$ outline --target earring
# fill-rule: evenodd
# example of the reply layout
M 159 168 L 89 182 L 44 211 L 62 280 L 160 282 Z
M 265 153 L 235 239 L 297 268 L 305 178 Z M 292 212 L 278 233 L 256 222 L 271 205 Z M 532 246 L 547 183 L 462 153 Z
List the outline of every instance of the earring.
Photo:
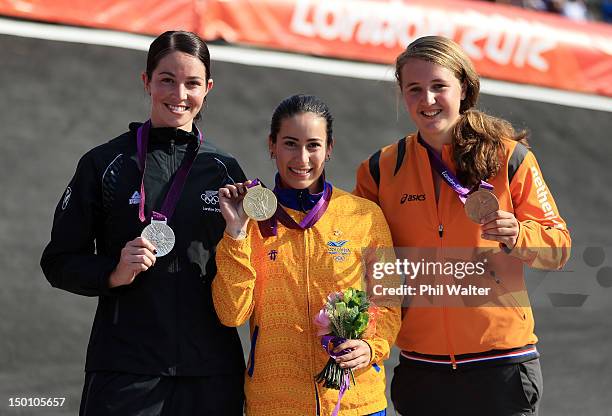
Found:
M 329 161 L 331 159 L 331 155 L 327 155 L 325 159 L 325 161 Z
M 271 159 L 275 159 L 276 158 L 273 152 L 270 152 L 270 157 Z

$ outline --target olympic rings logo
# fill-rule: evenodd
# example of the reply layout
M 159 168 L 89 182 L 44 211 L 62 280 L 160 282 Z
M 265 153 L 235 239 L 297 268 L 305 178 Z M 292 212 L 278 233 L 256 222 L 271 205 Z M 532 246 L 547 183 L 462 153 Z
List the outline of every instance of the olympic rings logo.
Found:
M 201 194 L 201 198 L 204 202 L 205 203 L 211 205 L 218 205 L 219 203 L 218 191 L 205 191 L 205 193 Z

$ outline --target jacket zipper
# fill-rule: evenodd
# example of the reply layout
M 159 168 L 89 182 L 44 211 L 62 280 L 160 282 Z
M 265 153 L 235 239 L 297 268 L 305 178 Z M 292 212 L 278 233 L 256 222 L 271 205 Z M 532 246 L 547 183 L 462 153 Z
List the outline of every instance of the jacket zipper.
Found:
M 179 296 L 179 279 L 172 279 L 175 287 L 175 301 L 177 306 L 175 309 L 175 326 L 178 335 L 179 321 L 179 307 L 180 303 Z M 176 173 L 176 161 L 175 140 L 170 138 L 170 148 L 169 148 L 171 159 L 169 179 Z M 169 371 L 172 376 L 176 375 L 176 363 L 180 362 L 180 342 L 176 339 L 177 335 L 175 335 L 175 361 Z M 175 274 L 178 269 L 176 262 L 178 261 L 178 256 L 169 263 L 169 272 Z M 170 218 L 166 219 L 169 223 Z
M 453 371 L 457 369 L 457 365 L 450 333 L 450 327 L 449 318 L 446 306 L 443 303 L 442 307 L 442 311 L 443 323 L 446 336 L 446 342 L 450 357 Z M 436 201 L 436 212 L 438 220 L 438 231 L 440 248 L 441 252 L 443 249 L 443 245 L 444 227 L 442 222 L 440 218 L 440 214 L 439 209 L 441 205 L 440 202 L 442 198 L 443 190 L 441 185 L 439 197 Z M 432 179 L 435 180 L 433 177 L 435 173 L 432 173 Z M 435 185 L 434 187 L 434 193 L 435 191 Z
M 310 316 L 311 318 L 310 292 L 309 264 L 308 241 L 308 237 L 309 229 L 305 229 L 303 232 L 304 238 L 305 269 L 306 285 L 307 318 L 308 328 L 307 326 L 308 334 L 308 338 L 309 352 L 311 372 L 312 375 L 316 374 L 313 366 L 314 362 L 313 356 L 311 334 L 312 334 L 311 327 Z M 316 386 L 314 386 L 314 392 L 316 403 L 315 415 L 319 415 L 319 399 Z
M 450 338 L 450 325 L 448 321 L 448 315 L 446 310 L 446 306 L 442 305 L 443 323 L 445 328 L 446 336 L 447 348 L 448 348 L 453 370 L 457 370 L 457 365 L 453 347 Z M 440 240 L 440 249 L 444 248 L 443 247 L 442 241 L 444 230 L 442 222 L 440 220 L 438 228 L 438 232 Z

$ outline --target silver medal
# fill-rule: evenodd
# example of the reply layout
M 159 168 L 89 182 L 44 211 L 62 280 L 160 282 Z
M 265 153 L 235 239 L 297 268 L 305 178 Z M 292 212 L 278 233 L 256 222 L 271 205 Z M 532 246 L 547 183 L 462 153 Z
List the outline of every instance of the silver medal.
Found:
M 175 235 L 171 227 L 167 225 L 166 221 L 151 220 L 151 223 L 144 228 L 140 236 L 151 242 L 157 251 L 156 257 L 161 257 L 169 253 L 173 249 L 175 242 Z

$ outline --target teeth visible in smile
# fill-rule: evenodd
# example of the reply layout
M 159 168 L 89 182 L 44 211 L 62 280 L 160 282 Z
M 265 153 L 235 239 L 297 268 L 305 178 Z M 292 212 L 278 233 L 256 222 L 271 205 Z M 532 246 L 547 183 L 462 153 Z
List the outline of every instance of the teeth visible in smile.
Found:
M 312 169 L 303 169 L 289 168 L 293 173 L 300 174 L 305 174 L 309 173 Z
M 442 112 L 441 111 L 441 110 L 437 110 L 433 111 L 422 111 L 421 113 L 426 116 L 428 117 L 432 117 L 437 115 Z
M 173 111 L 179 112 L 186 111 L 189 107 L 181 105 L 169 105 L 169 104 L 167 105 L 170 110 Z

